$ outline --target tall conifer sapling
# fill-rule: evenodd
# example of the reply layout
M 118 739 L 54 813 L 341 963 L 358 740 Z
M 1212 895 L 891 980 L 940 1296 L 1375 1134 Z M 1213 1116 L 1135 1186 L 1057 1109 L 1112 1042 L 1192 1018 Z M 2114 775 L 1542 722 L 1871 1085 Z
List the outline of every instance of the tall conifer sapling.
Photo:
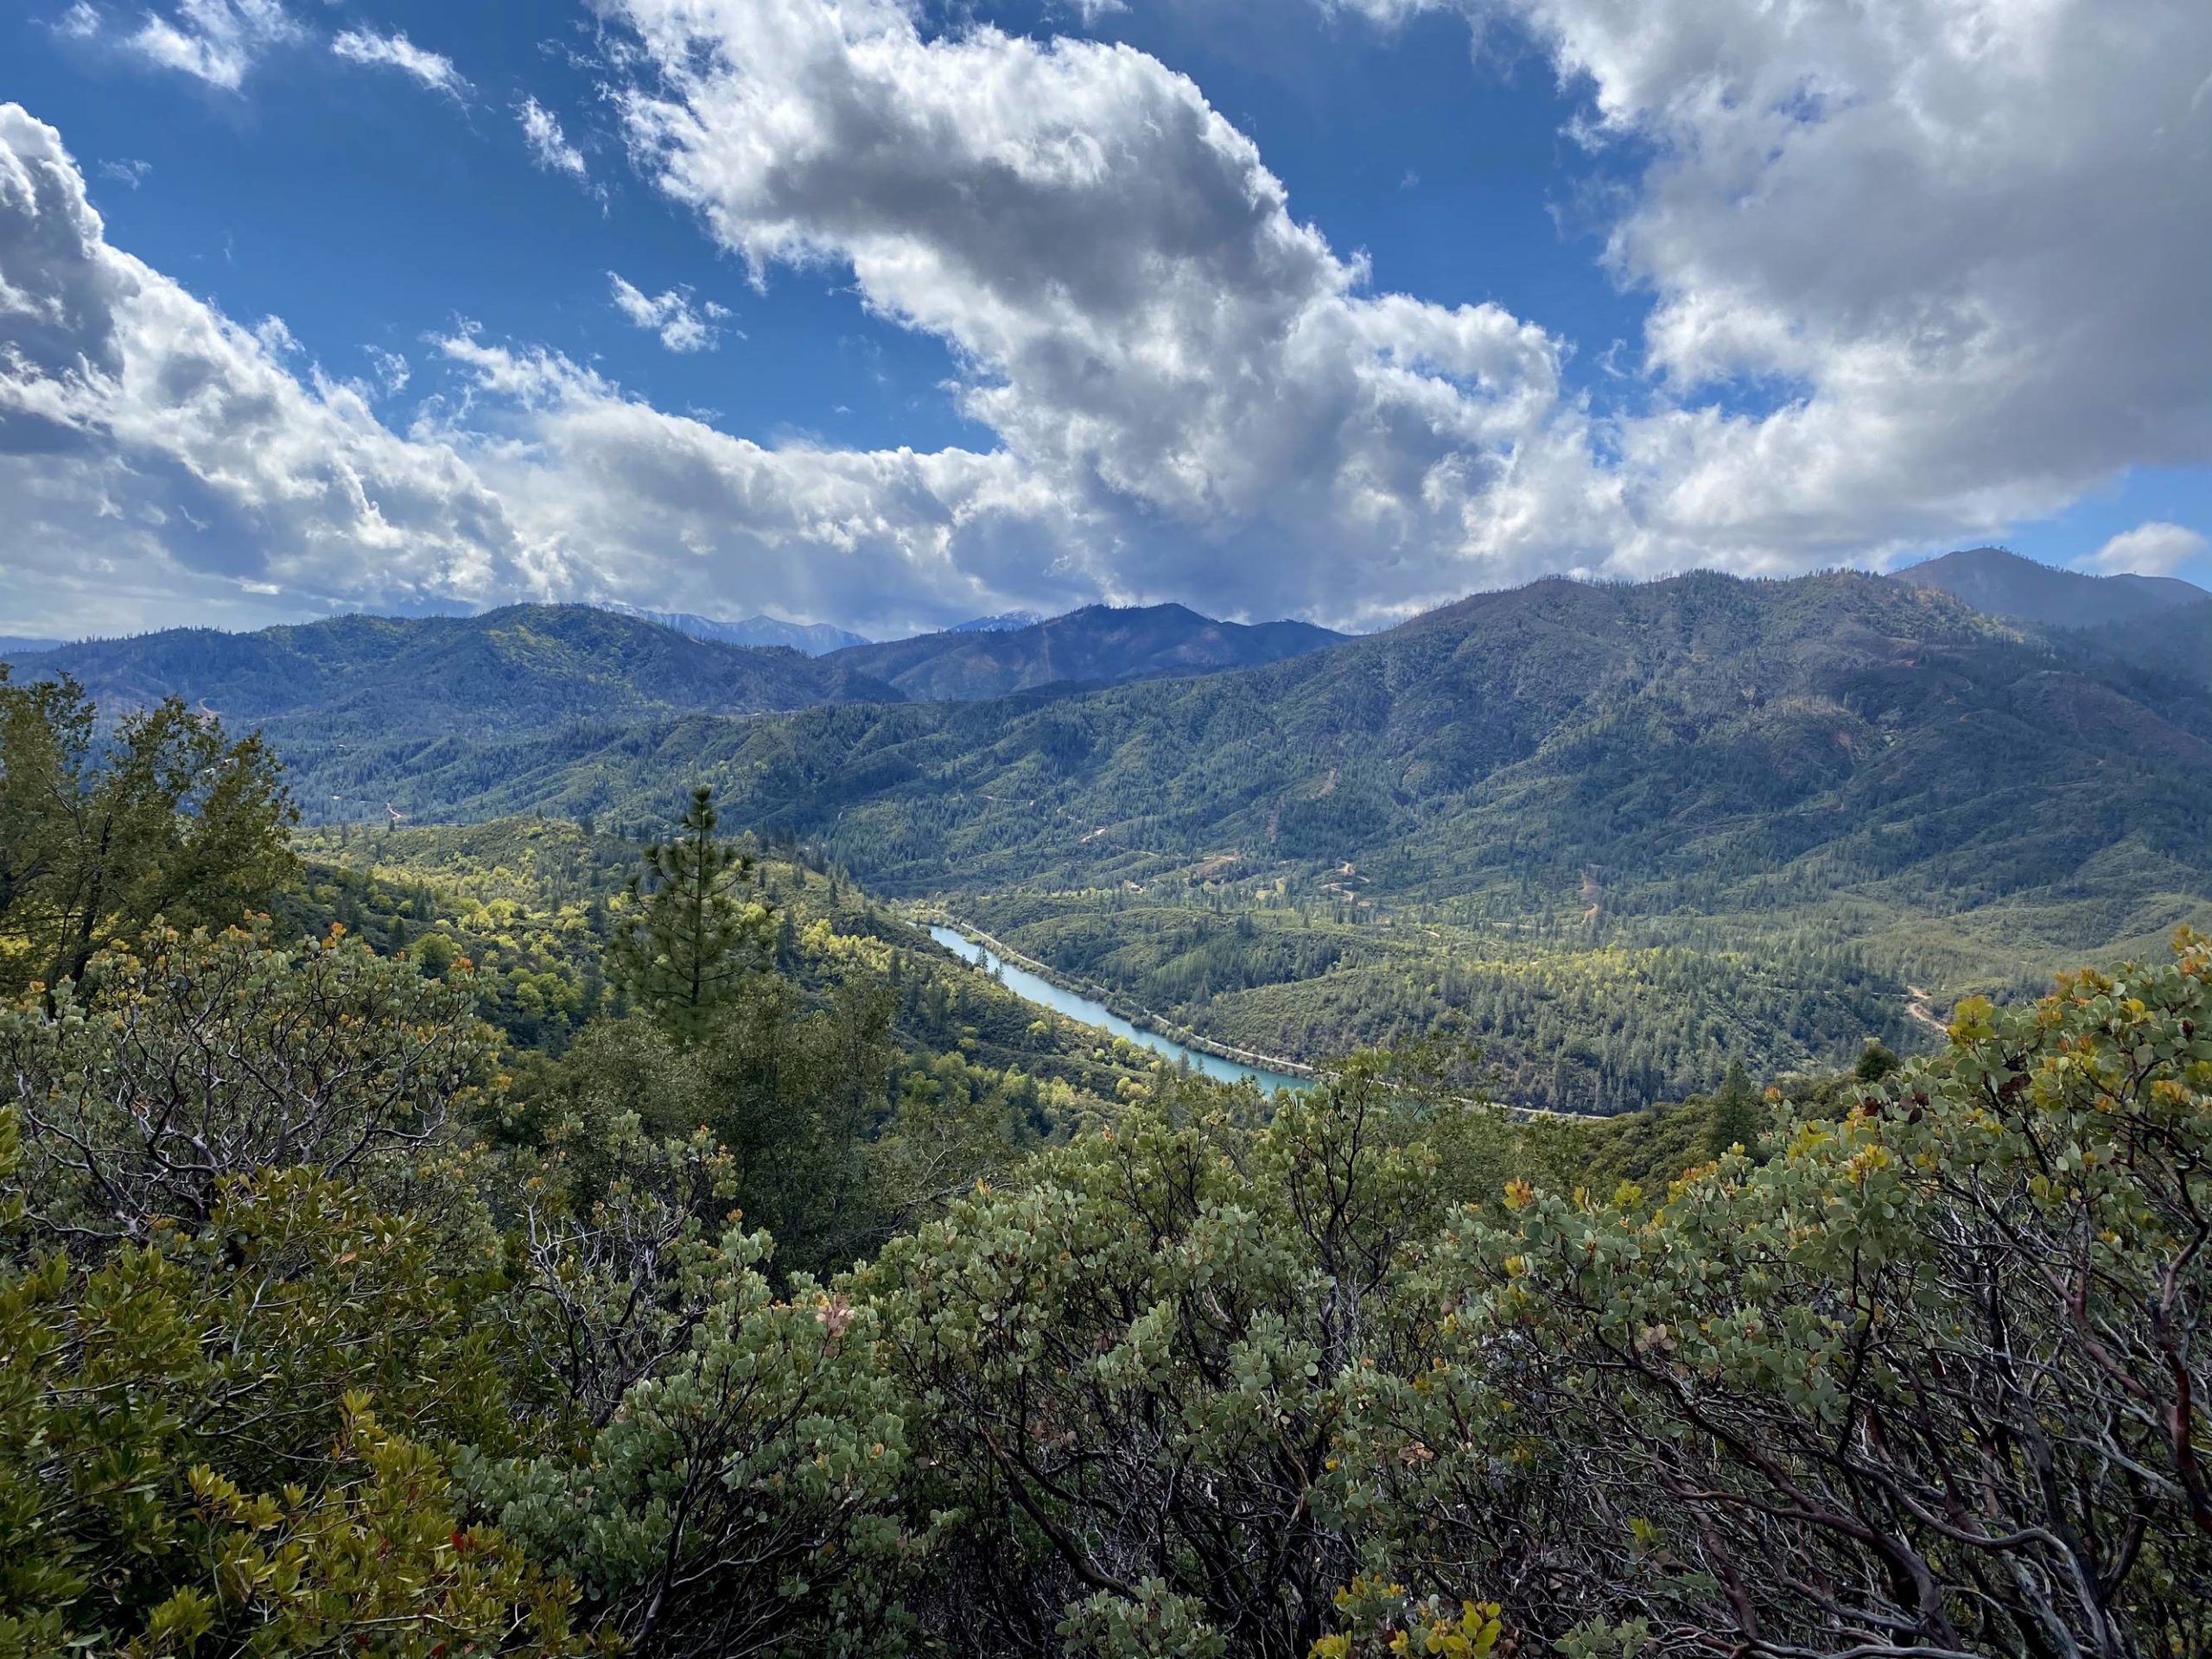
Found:
M 626 884 L 625 911 L 608 947 L 608 977 L 635 1006 L 684 1038 L 696 1038 L 741 991 L 747 977 L 766 966 L 775 924 L 767 905 L 743 896 L 753 872 L 751 857 L 718 841 L 711 788 L 697 787 L 674 840 L 648 847 L 642 868 Z

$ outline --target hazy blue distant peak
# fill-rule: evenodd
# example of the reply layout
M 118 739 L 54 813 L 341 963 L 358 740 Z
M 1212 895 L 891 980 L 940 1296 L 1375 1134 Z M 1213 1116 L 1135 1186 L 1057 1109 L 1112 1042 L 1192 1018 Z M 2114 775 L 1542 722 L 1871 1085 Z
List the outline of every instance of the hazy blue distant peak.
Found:
M 2017 618 L 2049 627 L 2089 627 L 2156 617 L 2212 599 L 2212 594 L 2177 576 L 2124 573 L 2105 574 L 2049 566 L 1996 546 L 1957 550 L 1891 573 L 1893 579 L 1916 587 L 1939 590 L 1985 613 Z
M 1016 610 L 967 620 L 944 631 L 950 632 L 1011 632 L 1036 626 L 1046 619 L 1039 613 L 1026 610 Z
M 824 624 L 798 624 L 760 613 L 735 622 L 681 612 L 656 611 L 611 601 L 604 608 L 659 624 L 691 637 L 747 647 L 789 647 L 809 656 L 821 656 L 836 650 L 871 643 L 867 637 Z
M 36 654 L 55 649 L 66 642 L 55 639 L 25 636 L 0 635 L 0 660 Z

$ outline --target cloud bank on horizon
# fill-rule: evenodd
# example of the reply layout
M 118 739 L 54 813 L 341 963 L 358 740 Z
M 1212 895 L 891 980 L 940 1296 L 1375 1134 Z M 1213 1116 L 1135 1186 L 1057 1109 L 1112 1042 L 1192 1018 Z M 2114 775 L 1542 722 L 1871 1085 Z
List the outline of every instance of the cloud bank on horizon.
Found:
M 1634 578 L 1699 565 L 1772 575 L 1974 538 L 2059 508 L 2130 467 L 2212 464 L 2212 313 L 2201 291 L 2212 219 L 2212 9 L 2179 0 L 1929 0 L 1903 7 L 1722 0 L 1332 0 L 1387 29 L 1429 10 L 1525 34 L 1586 103 L 1574 141 L 1645 156 L 1602 251 L 1613 280 L 1651 296 L 1635 403 L 1600 412 L 1562 374 L 1577 345 L 1493 304 L 1450 307 L 1374 288 L 1365 264 L 1302 221 L 1256 148 L 1186 76 L 1123 44 L 931 26 L 899 0 L 602 0 L 612 35 L 602 73 L 634 168 L 758 279 L 792 269 L 836 272 L 872 314 L 944 343 L 961 413 L 994 442 L 925 451 L 751 442 L 649 403 L 587 362 L 460 323 L 426 346 L 457 379 L 396 426 L 378 412 L 378 391 L 305 360 L 280 321 L 235 320 L 110 240 L 64 135 L 19 105 L 0 105 L 0 563 L 36 618 L 274 615 L 558 597 L 776 613 L 884 632 L 988 612 L 1173 598 L 1221 615 L 1299 614 L 1351 626 L 1551 571 Z M 120 47 L 226 92 L 247 85 L 258 55 L 309 31 L 279 0 L 187 0 L 143 16 Z M 725 311 L 681 289 L 652 296 L 609 270 L 613 307 L 677 353 L 711 348 Z M 469 70 L 393 34 L 353 28 L 327 43 L 334 54 L 463 99 Z M 2084 568 L 2172 569 L 2205 550 L 2196 530 L 2156 521 L 2107 541 Z M 585 159 L 533 97 L 518 105 L 522 135 L 542 164 L 585 181 Z

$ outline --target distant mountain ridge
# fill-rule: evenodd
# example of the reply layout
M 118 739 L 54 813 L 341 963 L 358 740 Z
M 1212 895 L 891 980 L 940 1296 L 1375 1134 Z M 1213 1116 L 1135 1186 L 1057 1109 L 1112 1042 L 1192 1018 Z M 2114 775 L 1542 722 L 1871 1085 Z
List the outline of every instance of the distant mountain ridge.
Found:
M 1122 608 L 1096 605 L 1020 627 L 982 631 L 965 629 L 852 648 L 824 659 L 893 684 L 912 701 L 969 700 L 995 697 L 1056 683 L 1116 683 L 1141 679 L 1203 674 L 1274 662 L 1342 643 L 1348 637 L 1301 620 L 1247 625 L 1213 620 L 1178 604 Z
M 41 654 L 58 648 L 66 642 L 58 639 L 23 636 L 0 635 L 0 660 Z
M 943 632 L 963 633 L 1008 632 L 1034 626 L 1046 620 L 1039 612 L 1016 610 L 973 619 L 954 625 Z
M 31 658 L 80 674 L 111 706 L 176 690 L 270 736 L 310 818 L 479 819 L 542 810 L 641 826 L 665 823 L 692 784 L 713 785 L 726 824 L 811 840 L 873 890 L 941 903 L 1030 952 L 1244 1047 L 1303 1057 L 1404 1035 L 1467 1008 L 1521 1101 L 1624 1105 L 1704 1074 L 1726 1039 L 1783 1065 L 1846 1063 L 1869 1029 L 1904 1043 L 1967 989 L 2024 988 L 2053 967 L 2155 947 L 2180 923 L 2212 929 L 2212 603 L 2170 607 L 2158 618 L 2066 630 L 1985 614 L 1943 591 L 1848 570 L 1781 582 L 1699 574 L 1633 587 L 1551 580 L 1463 600 L 1384 632 L 1343 641 L 1294 623 L 1242 631 L 1175 607 L 1090 611 L 1006 633 L 937 635 L 814 658 L 721 645 L 594 608 L 545 607 L 407 624 L 358 618 L 243 637 L 181 632 Z M 1322 634 L 1329 647 L 1207 672 L 1210 650 L 1294 651 Z M 1599 1010 L 1634 1006 L 1635 1019 L 1579 1048 Z
M 467 817 L 531 810 L 660 810 L 677 775 L 715 784 L 729 821 L 818 837 L 865 882 L 892 893 L 1098 891 L 1234 856 L 1246 868 L 1354 866 L 1373 893 L 1407 902 L 1567 906 L 1595 870 L 1612 906 L 1642 914 L 1782 913 L 1850 899 L 1854 933 L 1987 911 L 1944 927 L 2009 962 L 2158 936 L 2186 917 L 2212 918 L 2212 685 L 2131 670 L 2088 640 L 2028 630 L 1882 577 L 1845 572 L 1773 582 L 1700 574 L 1630 588 L 1552 580 L 1463 601 L 1389 631 L 1268 665 L 1038 697 L 810 710 L 746 723 L 678 718 L 608 742 L 550 741 L 506 753 L 494 785 L 467 755 L 391 780 L 425 811 Z
M 593 606 L 513 606 L 474 616 L 407 619 L 348 616 L 241 634 L 190 628 L 65 646 L 29 659 L 18 677 L 65 672 L 77 678 L 109 715 L 175 695 L 220 715 L 235 732 L 261 728 L 285 756 L 347 753 L 363 757 L 360 766 L 315 782 L 303 802 L 312 812 L 326 812 L 325 797 L 346 797 L 354 772 L 423 764 L 423 756 L 471 744 L 510 742 L 584 722 L 602 732 L 680 714 L 755 715 L 838 702 L 900 700 L 890 686 L 789 650 L 743 648 L 692 638 L 663 626 Z
M 683 612 L 658 611 L 609 601 L 603 608 L 656 623 L 691 637 L 747 648 L 788 647 L 814 658 L 841 649 L 870 643 L 865 636 L 825 624 L 798 624 L 760 613 L 734 622 Z
M 2126 574 L 2094 575 L 2048 566 L 1998 547 L 1958 550 L 1890 574 L 1891 579 L 1916 588 L 1942 591 L 1986 614 L 2018 618 L 2051 628 L 2086 628 L 2158 616 L 2177 607 L 2212 601 L 2212 593 L 2181 579 Z

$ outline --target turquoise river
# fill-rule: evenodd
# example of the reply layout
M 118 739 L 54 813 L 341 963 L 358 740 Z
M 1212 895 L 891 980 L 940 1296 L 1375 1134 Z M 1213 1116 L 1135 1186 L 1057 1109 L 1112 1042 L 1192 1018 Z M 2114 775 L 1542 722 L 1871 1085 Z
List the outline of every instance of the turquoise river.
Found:
M 1007 988 L 1028 1001 L 1081 1023 L 1124 1038 L 1215 1078 L 1230 1082 L 1250 1078 L 1268 1092 L 1310 1087 L 1313 1079 L 1236 1061 L 1190 1047 L 1115 1014 L 1102 1003 L 1065 988 L 1014 963 L 1003 962 L 981 943 L 950 927 L 932 925 L 928 931 L 937 942 L 1000 980 Z

